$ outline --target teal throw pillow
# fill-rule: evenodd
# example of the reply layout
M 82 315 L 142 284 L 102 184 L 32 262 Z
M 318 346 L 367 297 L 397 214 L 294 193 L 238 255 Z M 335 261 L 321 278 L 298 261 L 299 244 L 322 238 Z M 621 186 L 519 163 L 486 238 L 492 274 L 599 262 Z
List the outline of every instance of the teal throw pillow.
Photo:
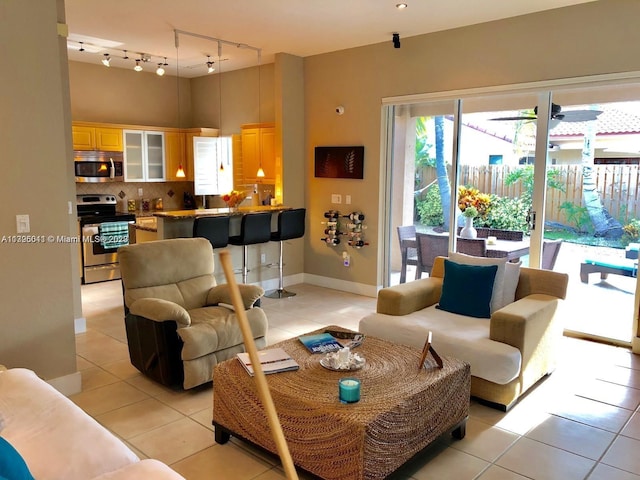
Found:
M 0 437 L 0 479 L 7 480 L 34 480 L 24 460 L 17 450 L 8 442 L 4 438 Z
M 445 258 L 444 263 L 444 274 L 441 297 L 439 303 L 436 308 L 452 313 L 481 318 L 491 318 L 491 303 L 493 288 L 498 266 L 494 265 L 484 266 L 458 264 Z

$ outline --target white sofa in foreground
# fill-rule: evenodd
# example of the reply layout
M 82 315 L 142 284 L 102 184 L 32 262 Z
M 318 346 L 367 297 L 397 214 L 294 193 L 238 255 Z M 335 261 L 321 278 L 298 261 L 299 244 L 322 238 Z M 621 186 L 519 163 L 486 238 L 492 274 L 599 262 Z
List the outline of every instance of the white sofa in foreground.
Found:
M 38 480 L 116 480 L 129 479 L 178 480 L 185 479 L 163 463 L 150 459 L 141 460 L 126 445 L 77 406 L 30 370 L 20 368 L 6 369 L 0 366 L 0 435 L 14 447 L 25 461 L 32 475 Z
M 526 391 L 540 379 L 554 370 L 562 331 L 560 307 L 566 295 L 568 276 L 562 273 L 522 267 L 513 283 L 512 297 L 509 302 L 492 309 L 487 318 L 478 318 L 435 308 L 441 300 L 445 273 L 445 257 L 437 257 L 429 278 L 422 279 L 379 290 L 376 311 L 360 320 L 359 331 L 365 334 L 422 349 L 430 330 L 433 334 L 432 345 L 439 354 L 464 360 L 471 365 L 471 395 L 506 410 Z M 454 302 L 463 305 L 468 302 L 470 293 L 480 286 L 468 277 L 455 293 Z M 481 260 L 474 256 L 471 262 L 500 264 L 500 259 Z M 495 289 L 491 301 L 495 301 Z

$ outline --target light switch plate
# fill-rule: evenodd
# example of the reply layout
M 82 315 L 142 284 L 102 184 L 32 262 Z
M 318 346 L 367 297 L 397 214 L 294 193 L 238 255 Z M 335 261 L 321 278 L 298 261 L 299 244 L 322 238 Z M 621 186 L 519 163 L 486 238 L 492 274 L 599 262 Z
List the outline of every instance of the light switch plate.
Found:
M 345 204 L 349 205 L 350 203 L 351 205 L 351 195 L 345 195 Z
M 30 219 L 28 214 L 25 214 L 21 215 L 16 215 L 16 227 L 17 233 L 29 233 L 30 231 Z
M 332 194 L 331 197 L 331 203 L 334 204 L 341 204 L 342 202 L 342 198 L 341 194 Z

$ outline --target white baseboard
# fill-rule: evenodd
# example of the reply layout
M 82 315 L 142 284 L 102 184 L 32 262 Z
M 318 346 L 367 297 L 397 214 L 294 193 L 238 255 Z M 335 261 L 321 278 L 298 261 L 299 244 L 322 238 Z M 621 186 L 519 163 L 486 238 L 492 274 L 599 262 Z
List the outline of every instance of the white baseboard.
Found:
M 85 317 L 82 317 L 74 319 L 74 328 L 75 334 L 84 333 L 85 333 L 87 329 L 86 324 L 86 319 Z
M 81 380 L 82 380 L 80 372 L 76 372 L 62 377 L 59 377 L 46 381 L 51 385 L 57 390 L 65 396 L 69 396 L 81 392 L 82 384 Z
M 351 293 L 365 296 L 375 298 L 377 297 L 377 293 L 380 288 L 375 286 L 342 280 L 310 274 L 304 274 L 304 282 L 310 284 L 332 289 L 344 291 Z
M 301 273 L 283 277 L 283 283 L 285 288 L 288 286 L 293 285 L 304 282 L 304 274 Z M 273 290 L 279 289 L 279 278 L 275 278 L 262 281 L 257 283 L 259 285 L 267 292 Z

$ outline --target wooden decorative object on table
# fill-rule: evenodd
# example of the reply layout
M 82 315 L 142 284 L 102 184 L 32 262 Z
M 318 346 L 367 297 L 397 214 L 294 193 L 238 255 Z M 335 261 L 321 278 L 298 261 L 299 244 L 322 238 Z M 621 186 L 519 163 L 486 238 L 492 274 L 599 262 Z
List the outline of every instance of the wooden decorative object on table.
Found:
M 432 333 L 433 332 L 429 331 L 428 336 L 423 349 L 419 366 L 419 369 L 423 369 L 428 353 L 431 353 L 439 368 L 443 368 L 443 362 L 441 358 L 434 349 L 431 344 L 432 340 Z

